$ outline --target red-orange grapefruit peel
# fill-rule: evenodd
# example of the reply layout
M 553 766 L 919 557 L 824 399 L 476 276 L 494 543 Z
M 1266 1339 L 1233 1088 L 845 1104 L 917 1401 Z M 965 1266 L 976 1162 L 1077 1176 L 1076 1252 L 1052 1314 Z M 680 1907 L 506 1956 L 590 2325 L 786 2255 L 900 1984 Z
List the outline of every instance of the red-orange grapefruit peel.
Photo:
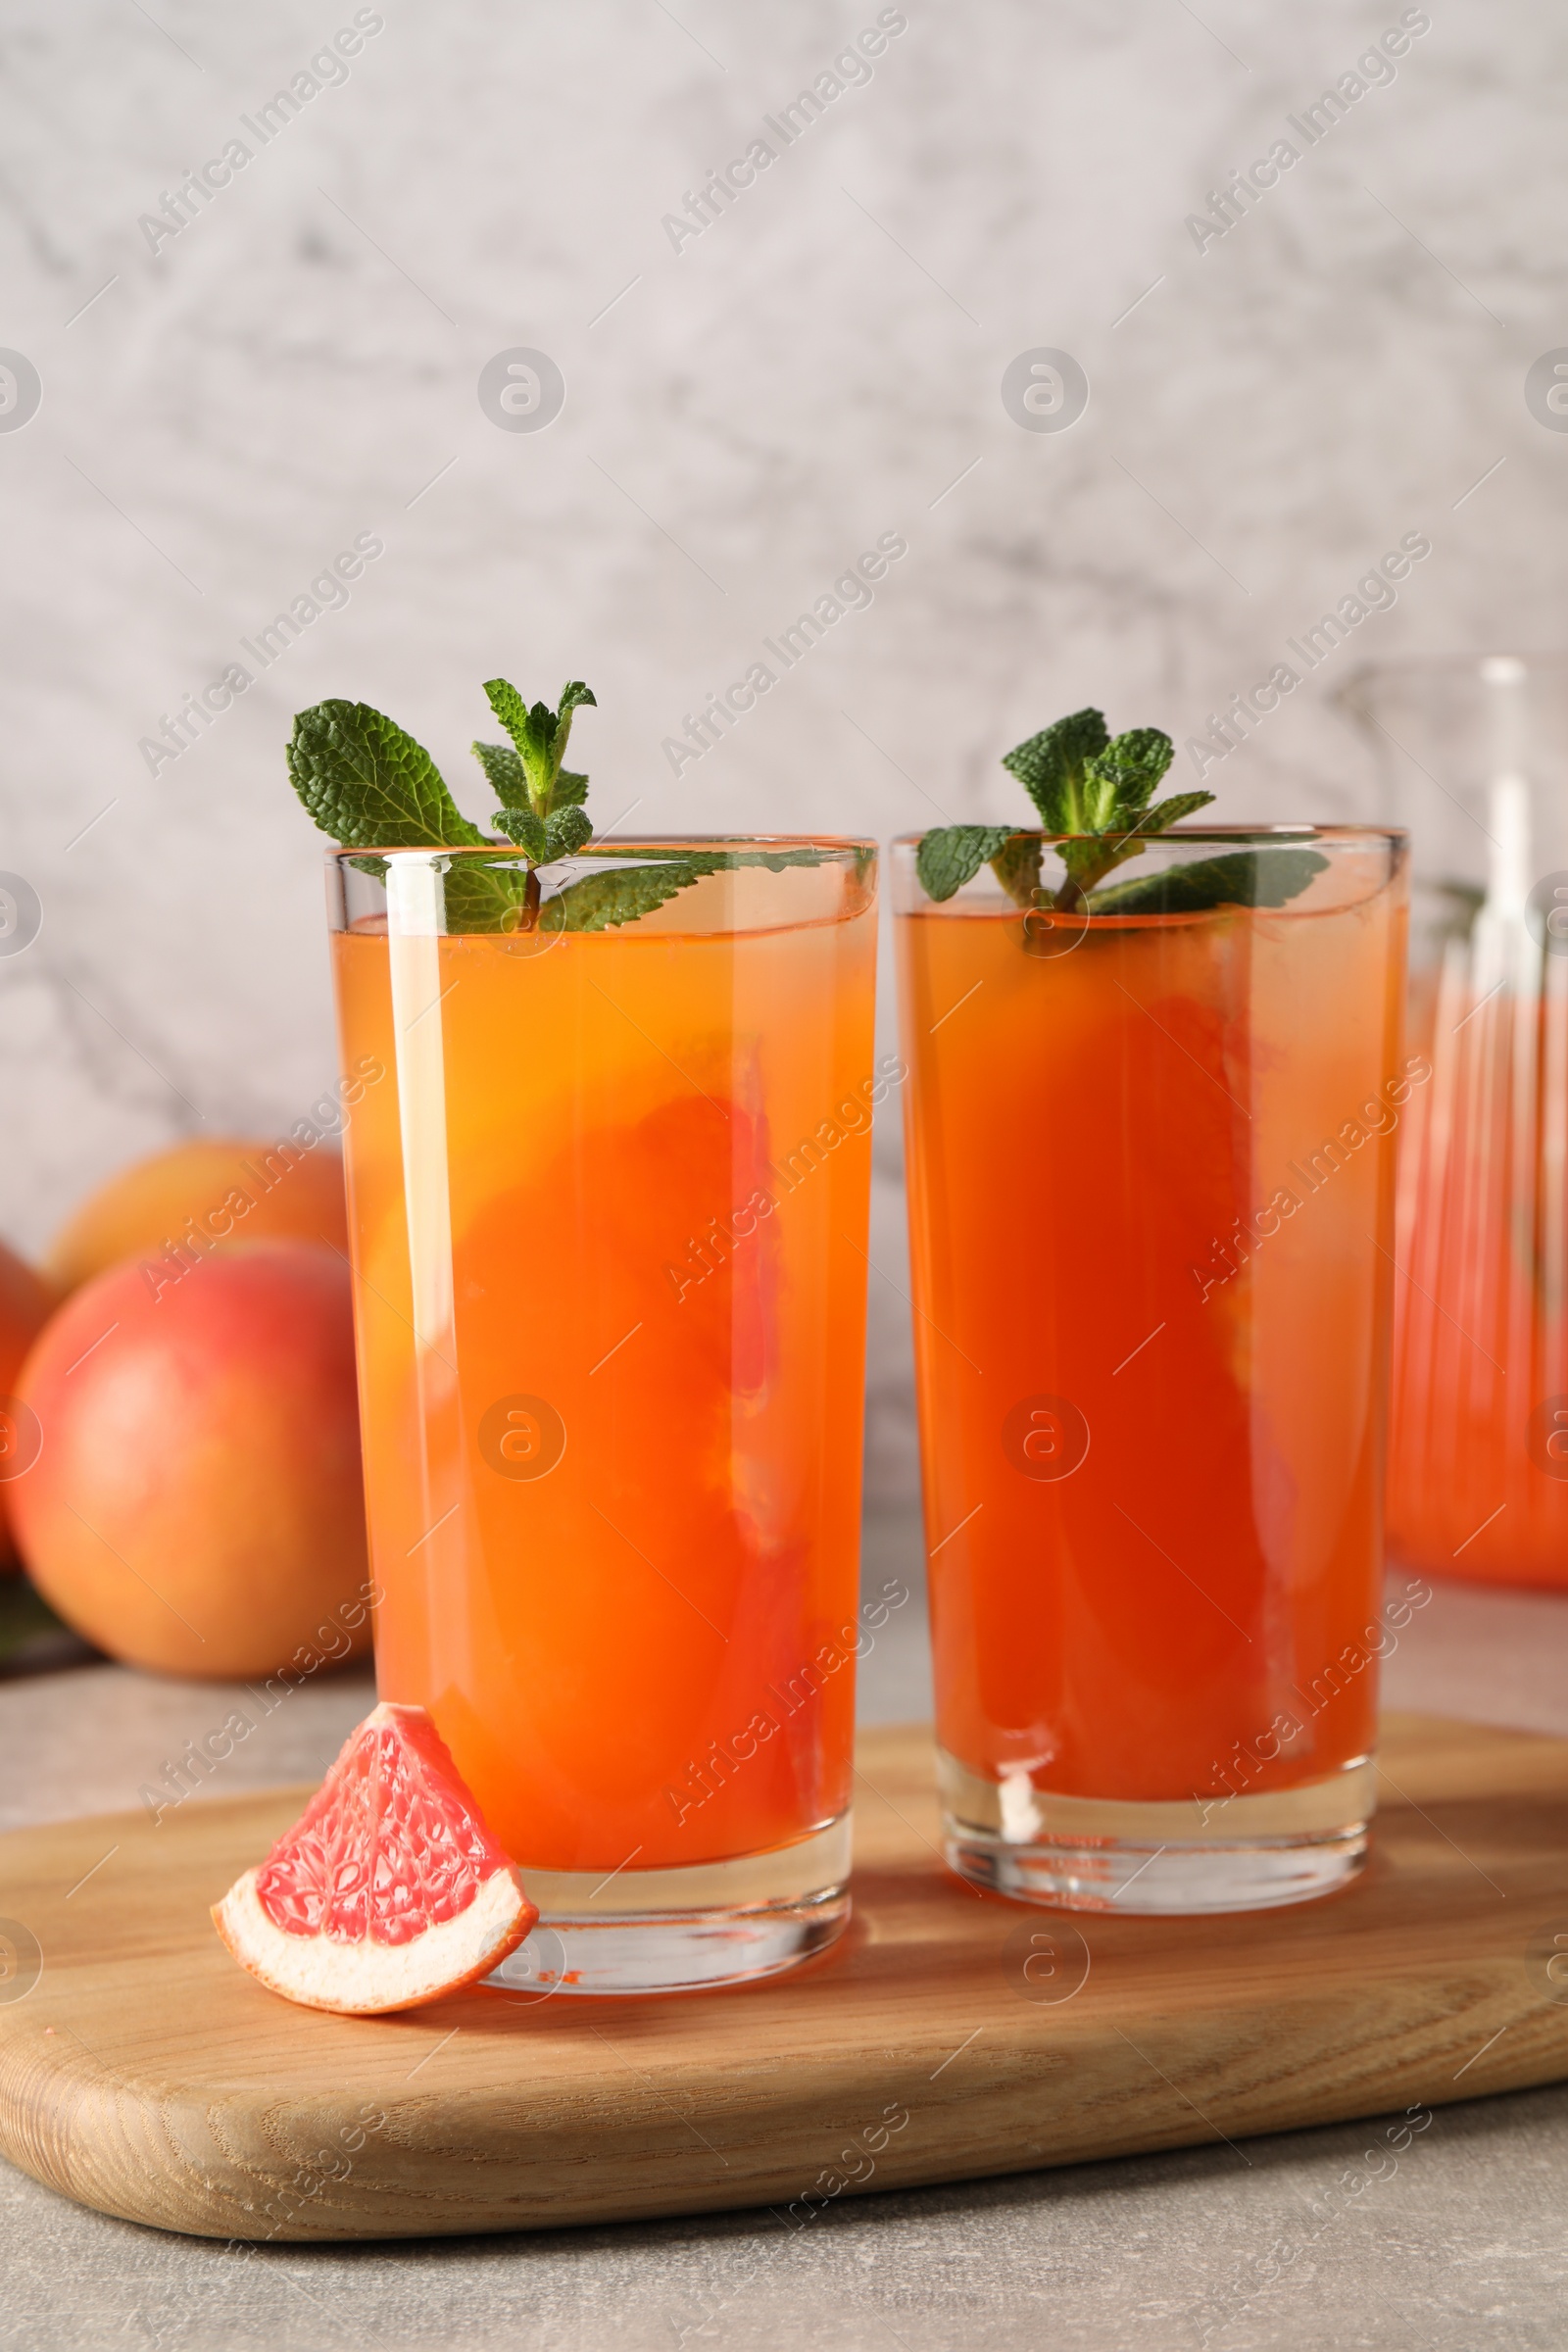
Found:
M 425 1709 L 383 1702 L 351 1735 L 306 1812 L 276 1842 L 263 1864 L 243 1874 L 212 1912 L 219 1934 L 234 1958 L 266 1986 L 296 2003 L 347 2015 L 384 2014 L 419 2005 L 483 1978 L 523 1940 L 539 1916 L 512 1860 L 495 1840 Z

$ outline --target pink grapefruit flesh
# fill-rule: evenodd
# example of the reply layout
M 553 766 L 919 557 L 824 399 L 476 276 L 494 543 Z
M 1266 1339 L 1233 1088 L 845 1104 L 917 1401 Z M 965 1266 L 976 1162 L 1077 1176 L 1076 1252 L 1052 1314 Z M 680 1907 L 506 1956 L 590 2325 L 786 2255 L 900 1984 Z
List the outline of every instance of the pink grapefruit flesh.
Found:
M 352 2015 L 382 2014 L 425 2003 L 485 1976 L 522 1941 L 539 1916 L 511 1858 L 495 1840 L 425 1709 L 383 1702 L 353 1733 L 301 1819 L 279 1838 L 263 1864 L 243 1874 L 212 1912 L 219 1934 L 234 1958 L 269 1988 L 302 2005 Z

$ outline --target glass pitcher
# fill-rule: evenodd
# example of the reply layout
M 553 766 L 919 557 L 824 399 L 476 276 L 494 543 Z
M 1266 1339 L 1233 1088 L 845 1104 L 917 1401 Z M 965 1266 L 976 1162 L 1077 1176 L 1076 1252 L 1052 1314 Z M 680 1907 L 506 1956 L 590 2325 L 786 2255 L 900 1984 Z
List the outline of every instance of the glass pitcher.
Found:
M 1500 1584 L 1568 1587 L 1568 662 L 1495 655 L 1369 666 L 1349 678 L 1337 701 L 1375 748 L 1389 814 L 1409 827 L 1413 857 L 1409 1048 L 1430 1071 L 1405 1109 L 1397 1215 L 1388 1540 L 1393 1556 L 1432 1573 Z

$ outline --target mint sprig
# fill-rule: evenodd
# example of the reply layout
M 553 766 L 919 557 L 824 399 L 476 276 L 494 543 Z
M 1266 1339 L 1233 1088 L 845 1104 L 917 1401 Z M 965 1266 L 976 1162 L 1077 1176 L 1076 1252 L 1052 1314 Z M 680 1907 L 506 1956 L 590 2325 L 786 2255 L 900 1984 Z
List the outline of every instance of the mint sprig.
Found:
M 1150 841 L 1214 800 L 1208 791 L 1196 790 L 1152 800 L 1174 755 L 1170 737 L 1157 728 L 1138 728 L 1111 739 L 1101 710 L 1086 708 L 1059 720 L 1004 755 L 1002 763 L 1024 784 L 1046 834 L 1058 837 L 1056 847 L 1067 876 L 1051 901 L 1056 910 L 1094 914 L 1199 910 L 1222 905 L 1283 905 L 1299 893 L 1326 861 L 1314 851 L 1270 851 L 1267 858 L 1244 850 L 1108 889 L 1099 887 L 1120 866 L 1143 853 Z M 1042 843 L 1013 827 L 959 825 L 927 832 L 916 855 L 917 875 L 932 900 L 947 901 L 987 863 L 1015 904 L 1027 912 L 1041 906 Z
M 591 839 L 593 827 L 584 808 L 588 786 L 587 775 L 563 769 L 574 710 L 582 706 L 597 707 L 594 693 L 580 680 L 564 686 L 555 711 L 541 701 L 529 707 L 511 682 L 498 677 L 484 683 L 491 709 L 512 739 L 509 745 L 474 743 L 472 748 L 503 805 L 491 821 L 536 864 L 572 855 Z
M 597 702 L 583 681 L 568 681 L 553 710 L 541 701 L 529 706 L 509 680 L 488 680 L 483 691 L 510 740 L 504 744 L 473 742 L 472 749 L 500 805 L 491 820 L 504 840 L 485 834 L 463 815 L 428 752 L 391 719 L 368 705 L 329 700 L 297 714 L 286 758 L 296 793 L 318 826 L 345 848 L 375 852 L 398 848 L 488 848 L 507 854 L 508 863 L 455 859 L 444 880 L 449 927 L 466 932 L 537 928 L 592 932 L 632 923 L 710 873 L 749 866 L 819 865 L 832 853 L 824 850 L 672 851 L 582 874 L 542 904 L 536 867 L 572 857 L 590 843 L 594 830 L 586 809 L 589 778 L 564 766 L 574 711 Z M 384 875 L 384 861 L 368 855 L 360 862 Z

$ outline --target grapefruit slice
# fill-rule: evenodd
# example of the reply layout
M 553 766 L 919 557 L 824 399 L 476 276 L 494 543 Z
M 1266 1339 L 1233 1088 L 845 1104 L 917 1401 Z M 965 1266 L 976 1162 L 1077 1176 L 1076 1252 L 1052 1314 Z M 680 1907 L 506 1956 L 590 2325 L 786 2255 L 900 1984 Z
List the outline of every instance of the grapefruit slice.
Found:
M 219 1934 L 234 1958 L 269 1988 L 300 2004 L 349 2015 L 388 2013 L 424 2003 L 484 1977 L 522 1941 L 539 1916 L 511 1858 L 493 1838 L 425 1709 L 383 1702 L 352 1733 L 311 1804 L 259 1867 L 245 1872 L 212 1912 Z

